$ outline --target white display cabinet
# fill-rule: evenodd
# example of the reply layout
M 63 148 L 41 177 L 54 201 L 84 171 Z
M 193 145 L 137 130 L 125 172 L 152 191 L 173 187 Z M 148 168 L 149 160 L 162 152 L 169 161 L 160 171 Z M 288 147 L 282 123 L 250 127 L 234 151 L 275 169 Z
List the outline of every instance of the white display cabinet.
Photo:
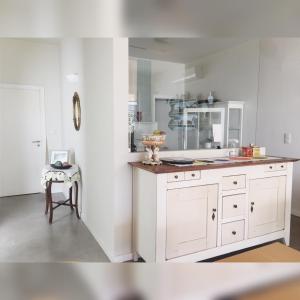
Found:
M 237 148 L 242 145 L 243 113 L 244 102 L 238 101 L 218 101 L 211 104 L 204 102 L 195 104 L 193 103 L 192 107 L 184 107 L 181 112 L 181 120 L 180 127 L 184 127 L 183 136 L 183 147 L 185 150 L 190 149 L 201 149 L 205 148 L 207 149 L 220 147 Z

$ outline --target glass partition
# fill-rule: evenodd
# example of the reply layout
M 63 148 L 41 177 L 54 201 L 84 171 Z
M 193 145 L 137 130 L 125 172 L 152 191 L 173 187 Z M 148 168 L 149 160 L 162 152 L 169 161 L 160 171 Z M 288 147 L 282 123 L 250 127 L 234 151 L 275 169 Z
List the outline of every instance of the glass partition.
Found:
M 136 41 L 140 39 L 129 39 L 129 87 L 128 110 L 128 143 L 129 151 L 134 152 L 145 151 L 142 142 L 143 135 L 152 133 L 156 131 L 163 131 L 166 135 L 166 143 L 161 147 L 161 151 L 168 150 L 212 149 L 228 147 L 238 147 L 242 146 L 244 105 L 243 101 L 231 101 L 231 99 L 222 99 L 221 93 L 210 93 L 210 86 L 214 86 L 213 79 L 206 79 L 208 71 L 199 63 L 188 63 L 174 58 L 174 49 L 168 48 L 168 50 L 146 49 L 151 43 L 162 44 L 161 39 L 143 39 L 142 46 Z M 181 41 L 176 39 L 177 48 Z M 187 43 L 184 38 L 181 43 Z M 224 80 L 227 75 L 224 71 Z M 178 57 L 179 47 L 176 51 Z

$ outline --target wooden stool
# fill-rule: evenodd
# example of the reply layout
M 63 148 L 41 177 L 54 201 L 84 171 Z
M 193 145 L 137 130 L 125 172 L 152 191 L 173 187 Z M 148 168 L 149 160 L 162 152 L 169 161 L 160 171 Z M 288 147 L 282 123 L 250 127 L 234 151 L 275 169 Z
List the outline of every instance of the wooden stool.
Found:
M 46 205 L 45 214 L 48 214 L 48 210 L 49 212 L 49 224 L 52 224 L 53 216 L 53 211 L 57 208 L 61 206 L 69 206 L 73 212 L 74 208 L 75 208 L 77 218 L 80 219 L 79 211 L 78 210 L 78 182 L 74 180 L 75 190 L 75 204 L 73 204 L 73 187 L 69 187 L 69 197 L 67 200 L 57 201 L 53 201 L 52 196 L 52 184 L 55 183 L 64 183 L 64 181 L 53 181 L 51 180 L 46 182 Z

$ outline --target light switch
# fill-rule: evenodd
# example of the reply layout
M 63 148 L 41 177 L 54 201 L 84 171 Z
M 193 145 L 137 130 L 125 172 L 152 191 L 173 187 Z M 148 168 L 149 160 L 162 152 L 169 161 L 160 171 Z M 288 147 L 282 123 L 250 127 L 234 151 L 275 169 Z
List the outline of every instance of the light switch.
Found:
M 292 142 L 292 134 L 290 133 L 284 133 L 284 144 L 291 144 Z

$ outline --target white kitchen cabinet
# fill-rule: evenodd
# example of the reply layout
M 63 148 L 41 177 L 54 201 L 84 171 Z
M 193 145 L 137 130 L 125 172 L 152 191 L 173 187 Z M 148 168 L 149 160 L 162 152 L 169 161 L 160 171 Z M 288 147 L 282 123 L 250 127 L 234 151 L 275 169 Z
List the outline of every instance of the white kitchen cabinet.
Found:
M 236 167 L 220 166 L 173 167 L 168 165 L 156 166 L 146 166 L 140 163 L 132 163 L 133 169 L 133 253 L 136 257 L 141 256 L 146 262 L 196 262 L 280 239 L 289 245 L 293 165 L 294 159 L 275 159 L 271 158 L 267 161 L 239 162 Z
M 285 223 L 285 212 L 286 190 L 286 176 L 279 176 L 277 177 L 263 178 L 250 180 L 249 195 L 249 236 L 250 238 L 264 235 L 276 231 L 283 230 Z
M 218 195 L 218 185 L 206 185 L 204 186 L 200 186 L 169 190 L 167 193 L 167 237 L 166 258 L 169 259 L 211 248 L 216 247 L 217 243 L 217 217 Z

